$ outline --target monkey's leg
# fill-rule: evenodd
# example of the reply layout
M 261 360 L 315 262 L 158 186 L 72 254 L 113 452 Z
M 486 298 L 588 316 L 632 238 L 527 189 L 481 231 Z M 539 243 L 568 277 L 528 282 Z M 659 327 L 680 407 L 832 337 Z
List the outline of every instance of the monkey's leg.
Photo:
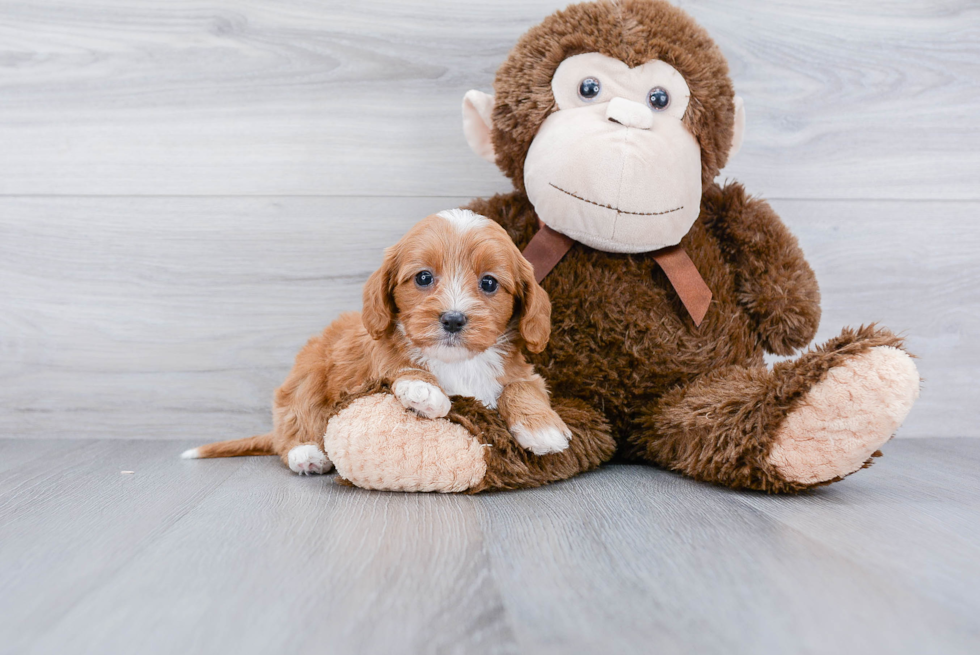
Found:
M 635 454 L 661 466 L 682 472 L 694 478 L 738 488 L 748 488 L 771 492 L 794 492 L 840 479 L 868 465 L 879 447 L 890 439 L 907 414 L 919 392 L 919 376 L 910 356 L 902 348 L 901 338 L 872 326 L 855 331 L 847 329 L 839 336 L 793 360 L 778 363 L 772 369 L 732 367 L 722 368 L 670 393 L 640 418 L 638 431 L 631 439 Z
M 573 433 L 568 449 L 539 457 L 519 446 L 496 411 L 487 409 L 471 398 L 452 397 L 452 412 L 444 419 L 424 419 L 406 409 L 389 393 L 376 393 L 355 399 L 331 419 L 325 438 L 325 447 L 340 476 L 354 485 L 366 488 L 399 491 L 476 492 L 533 487 L 571 477 L 581 472 L 595 468 L 612 457 L 616 447 L 605 419 L 584 404 L 573 400 L 552 400 L 552 406 Z

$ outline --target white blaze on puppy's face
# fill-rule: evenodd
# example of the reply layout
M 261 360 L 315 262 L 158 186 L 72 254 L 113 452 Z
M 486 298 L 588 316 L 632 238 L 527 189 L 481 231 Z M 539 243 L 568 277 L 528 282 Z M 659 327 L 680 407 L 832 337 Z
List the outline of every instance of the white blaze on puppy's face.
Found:
M 492 222 L 487 218 L 469 210 L 456 208 L 438 212 L 437 216 L 444 219 L 461 232 L 466 232 L 472 229 L 484 227 L 488 227 Z
M 526 192 L 541 220 L 554 229 L 598 250 L 617 252 L 644 252 L 674 245 L 685 235 L 699 214 L 702 190 L 700 146 L 682 121 L 691 95 L 683 76 L 663 61 L 652 61 L 632 69 L 621 61 L 596 53 L 572 56 L 560 64 L 551 83 L 558 109 L 545 120 L 530 147 L 523 169 Z

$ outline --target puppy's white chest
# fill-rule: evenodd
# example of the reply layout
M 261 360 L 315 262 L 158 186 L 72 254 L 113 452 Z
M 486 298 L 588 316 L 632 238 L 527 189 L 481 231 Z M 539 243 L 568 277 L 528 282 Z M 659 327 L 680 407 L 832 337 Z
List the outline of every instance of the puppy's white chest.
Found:
M 502 391 L 502 385 L 499 380 L 503 373 L 503 361 L 501 355 L 494 347 L 470 359 L 456 362 L 445 362 L 429 358 L 425 363 L 428 368 L 436 377 L 440 385 L 447 395 L 457 395 L 474 397 L 490 409 L 496 408 L 497 402 Z

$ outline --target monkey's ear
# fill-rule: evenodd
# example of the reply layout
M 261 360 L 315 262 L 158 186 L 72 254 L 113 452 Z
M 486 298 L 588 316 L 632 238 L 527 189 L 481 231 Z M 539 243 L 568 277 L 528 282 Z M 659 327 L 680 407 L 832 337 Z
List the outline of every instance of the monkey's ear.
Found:
M 462 107 L 463 119 L 463 129 L 465 137 L 472 150 L 478 155 L 491 163 L 495 163 L 495 154 L 491 139 L 492 115 L 494 100 L 493 96 L 477 90 L 470 90 L 465 94 Z
M 728 160 L 734 157 L 740 149 L 743 141 L 746 123 L 746 116 L 743 99 L 736 95 L 734 99 L 735 110 L 734 125 L 732 141 L 728 155 Z

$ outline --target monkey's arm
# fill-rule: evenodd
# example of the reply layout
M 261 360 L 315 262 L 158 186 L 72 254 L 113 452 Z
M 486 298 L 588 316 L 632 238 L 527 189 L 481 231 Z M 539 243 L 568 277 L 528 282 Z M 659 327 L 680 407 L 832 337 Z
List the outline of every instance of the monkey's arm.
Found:
M 721 188 L 716 186 L 705 191 L 702 209 L 707 228 L 718 237 L 725 257 L 734 270 L 739 301 L 753 320 L 763 345 L 768 352 L 779 355 L 788 355 L 809 343 L 815 335 L 821 315 L 819 289 L 815 276 L 795 238 L 765 201 L 749 198 L 740 184 L 733 183 Z

